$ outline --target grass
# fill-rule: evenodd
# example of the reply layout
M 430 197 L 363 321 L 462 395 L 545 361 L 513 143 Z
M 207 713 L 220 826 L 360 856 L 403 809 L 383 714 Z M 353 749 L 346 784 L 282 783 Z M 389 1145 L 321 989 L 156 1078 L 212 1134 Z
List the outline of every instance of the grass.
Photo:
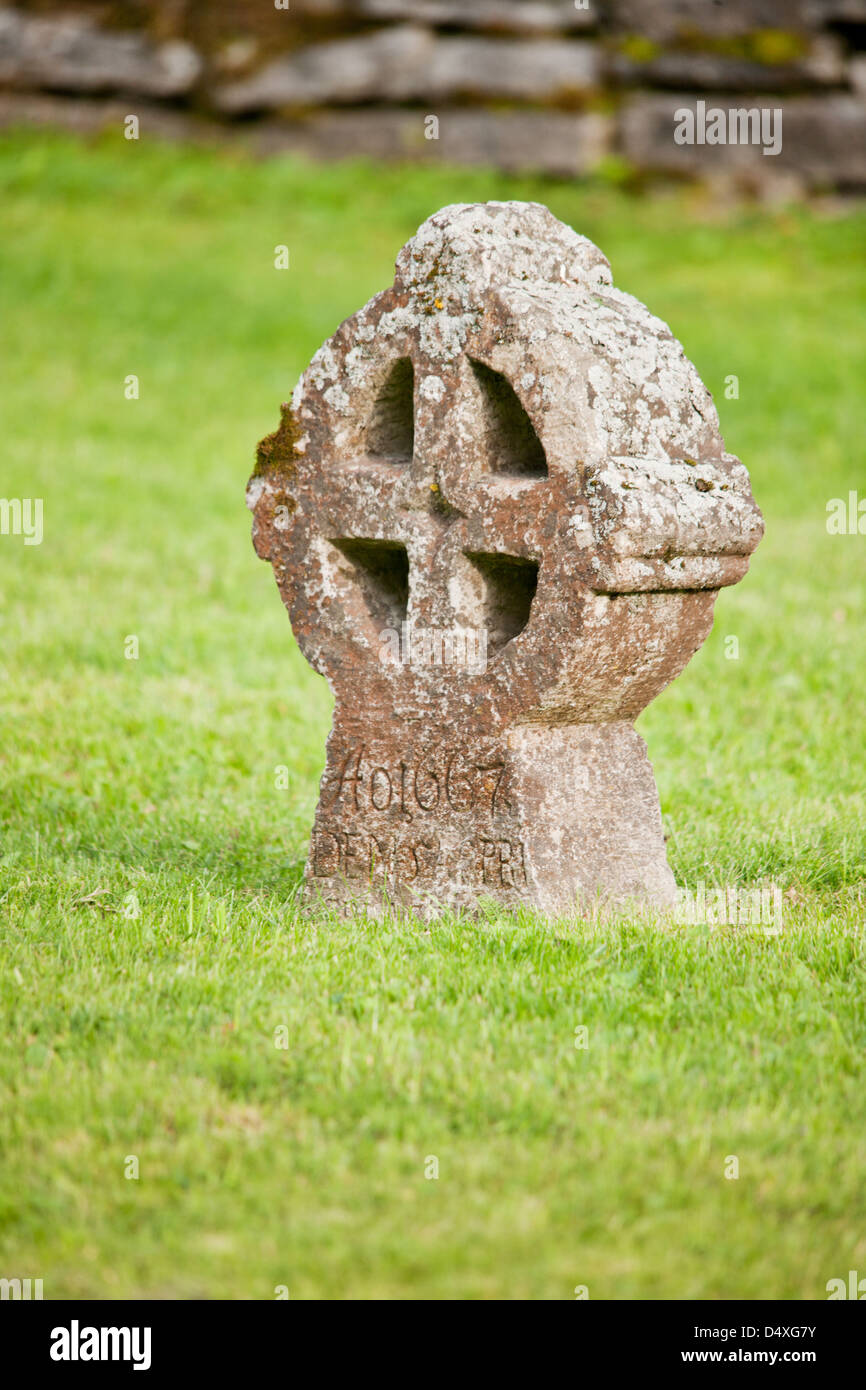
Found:
M 18 133 L 0 145 L 0 311 L 4 325 L 4 496 L 44 498 L 43 544 L 0 535 L 0 932 L 4 1047 L 0 1061 L 0 1276 L 43 1277 L 46 1297 L 272 1298 L 278 1285 L 301 1297 L 570 1298 L 584 1284 L 592 1298 L 824 1298 L 827 1279 L 866 1268 L 864 850 L 863 664 L 866 537 L 827 535 L 826 501 L 863 485 L 861 407 L 866 364 L 866 215 L 738 208 L 721 217 L 686 193 L 637 202 L 613 188 L 514 179 L 483 172 L 249 161 L 216 153 Z M 745 582 L 721 595 L 708 644 L 639 722 L 657 772 L 674 871 L 682 884 L 781 884 L 786 912 L 781 935 L 625 920 L 583 925 L 491 913 L 480 921 L 342 923 L 303 915 L 295 905 L 330 715 L 328 692 L 296 650 L 270 570 L 254 557 L 242 498 L 254 451 L 316 346 L 389 277 L 398 246 L 440 204 L 495 197 L 538 198 L 607 251 L 617 280 L 670 323 L 716 396 L 728 445 L 746 461 L 769 528 Z M 274 246 L 290 246 L 291 270 L 274 270 Z M 124 399 L 127 375 L 139 376 L 139 400 Z M 276 765 L 289 766 L 289 789 L 275 787 Z M 739 377 L 739 399 L 724 398 L 728 375 Z

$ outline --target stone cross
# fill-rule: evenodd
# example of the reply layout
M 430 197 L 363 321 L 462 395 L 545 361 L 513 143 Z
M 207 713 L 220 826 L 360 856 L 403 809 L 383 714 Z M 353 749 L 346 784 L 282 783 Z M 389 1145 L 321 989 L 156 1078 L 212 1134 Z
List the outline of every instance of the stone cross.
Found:
M 741 579 L 764 528 L 743 465 L 724 450 L 713 400 L 667 327 L 638 301 L 615 288 L 604 254 L 537 203 L 492 203 L 446 207 L 426 221 L 397 257 L 395 282 L 345 322 L 314 356 L 273 434 L 263 440 L 248 491 L 256 550 L 271 563 L 301 651 L 332 687 L 335 709 L 305 879 L 307 897 L 345 911 L 402 904 L 428 916 L 443 908 L 471 908 L 484 899 L 559 914 L 614 900 L 665 906 L 675 900 L 653 772 L 633 721 L 683 668 L 708 635 L 718 589 Z

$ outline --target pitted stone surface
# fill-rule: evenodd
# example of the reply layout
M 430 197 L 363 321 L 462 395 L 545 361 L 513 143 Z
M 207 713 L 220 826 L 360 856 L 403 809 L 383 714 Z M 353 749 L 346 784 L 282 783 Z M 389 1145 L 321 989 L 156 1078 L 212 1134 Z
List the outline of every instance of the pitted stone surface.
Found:
M 667 904 L 673 897 L 654 776 L 633 719 L 684 667 L 709 632 L 717 590 L 742 578 L 763 529 L 744 466 L 724 449 L 711 396 L 665 324 L 614 284 L 603 253 L 537 204 L 490 203 L 445 208 L 426 221 L 398 255 L 394 284 L 346 321 L 312 359 L 274 433 L 262 442 L 248 493 L 256 551 L 271 562 L 300 647 L 335 692 L 335 710 L 306 874 L 307 896 L 347 909 L 391 901 L 430 914 L 443 906 L 472 907 L 484 898 L 556 912 L 584 908 L 600 898 Z

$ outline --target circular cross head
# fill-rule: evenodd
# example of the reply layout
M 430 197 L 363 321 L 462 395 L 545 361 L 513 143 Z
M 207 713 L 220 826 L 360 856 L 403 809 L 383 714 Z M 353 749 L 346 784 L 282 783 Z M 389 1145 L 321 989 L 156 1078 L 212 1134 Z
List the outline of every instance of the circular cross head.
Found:
M 408 719 L 469 717 L 495 728 L 515 723 L 589 723 L 633 718 L 680 671 L 708 633 L 716 591 L 742 577 L 763 529 L 744 467 L 724 450 L 712 398 L 666 325 L 633 298 L 615 288 L 603 253 L 536 204 L 491 203 L 444 208 L 424 224 L 398 255 L 394 284 L 346 321 L 315 355 L 274 433 L 263 441 L 248 492 L 258 553 L 271 561 L 301 649 L 342 701 L 361 701 Z

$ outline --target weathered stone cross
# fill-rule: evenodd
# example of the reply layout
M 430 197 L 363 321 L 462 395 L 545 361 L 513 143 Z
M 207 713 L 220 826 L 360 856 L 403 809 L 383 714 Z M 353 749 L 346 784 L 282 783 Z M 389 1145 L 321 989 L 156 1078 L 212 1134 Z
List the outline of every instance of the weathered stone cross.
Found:
M 493 203 L 445 208 L 426 222 L 397 256 L 395 284 L 346 321 L 314 357 L 273 435 L 264 440 L 248 491 L 257 553 L 271 562 L 301 650 L 334 689 L 336 704 L 306 875 L 307 895 L 344 909 L 391 900 L 429 915 L 444 906 L 471 906 L 484 898 L 560 913 L 610 898 L 668 905 L 674 896 L 653 772 L 632 721 L 685 666 L 707 635 L 718 588 L 739 581 L 763 530 L 746 471 L 724 448 L 712 399 L 666 326 L 613 284 L 604 255 L 537 204 Z

